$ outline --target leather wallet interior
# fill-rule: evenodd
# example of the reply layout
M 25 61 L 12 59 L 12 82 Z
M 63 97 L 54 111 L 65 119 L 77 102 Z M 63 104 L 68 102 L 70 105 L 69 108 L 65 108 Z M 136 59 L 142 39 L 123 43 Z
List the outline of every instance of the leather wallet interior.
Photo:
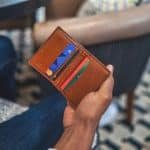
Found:
M 100 86 L 105 79 L 109 76 L 109 72 L 105 66 L 96 58 L 81 45 L 70 37 L 68 34 L 59 27 L 56 28 L 56 29 L 48 39 L 39 49 L 29 61 L 29 64 L 55 86 L 65 97 L 69 103 L 73 108 L 76 108 L 82 99 L 85 95 L 92 91 L 96 91 Z

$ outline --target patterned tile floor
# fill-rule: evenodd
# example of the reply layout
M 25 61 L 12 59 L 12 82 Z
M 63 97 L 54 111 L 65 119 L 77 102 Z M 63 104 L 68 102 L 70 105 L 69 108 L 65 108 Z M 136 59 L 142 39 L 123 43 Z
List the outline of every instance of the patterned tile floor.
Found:
M 98 143 L 95 149 L 97 150 L 101 149 L 102 150 L 109 150 L 107 149 L 117 150 L 121 149 L 126 150 L 142 150 L 140 149 L 149 150 L 150 148 L 150 59 L 149 61 L 146 68 L 144 73 L 143 74 L 141 81 L 137 87 L 134 102 L 134 117 L 132 125 L 128 125 L 125 120 L 124 116 L 125 106 L 125 95 L 122 95 L 119 99 L 119 113 L 117 117 L 115 122 L 102 128 L 98 129 L 98 136 L 99 138 L 97 143 Z
M 118 102 L 119 113 L 116 119 L 116 121 L 104 127 L 97 130 L 97 143 L 94 149 L 97 150 L 109 150 L 107 149 L 114 150 L 150 150 L 150 61 L 149 61 L 146 68 L 141 80 L 136 90 L 136 94 L 134 102 L 134 119 L 132 125 L 128 125 L 125 121 L 124 115 L 125 107 L 125 95 L 120 96 Z M 24 59 L 23 63 L 18 63 L 18 68 L 16 74 L 17 84 L 18 88 L 17 99 L 17 103 L 23 105 L 28 106 L 37 103 L 41 93 L 40 87 L 37 78 L 37 74 L 30 69 L 26 63 L 26 59 L 30 57 L 32 53 L 33 47 L 31 36 L 31 32 L 28 28 L 24 33 L 17 31 L 9 32 L 0 32 L 3 34 L 7 35 L 11 37 L 17 50 L 21 49 L 23 53 Z M 15 112 L 18 108 L 15 106 L 16 110 L 14 109 Z

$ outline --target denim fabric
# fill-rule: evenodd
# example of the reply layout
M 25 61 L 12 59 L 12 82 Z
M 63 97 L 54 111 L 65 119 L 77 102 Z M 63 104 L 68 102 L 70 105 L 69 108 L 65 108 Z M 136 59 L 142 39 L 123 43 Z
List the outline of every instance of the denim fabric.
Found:
M 3 98 L 11 99 L 11 100 L 15 98 L 15 84 L 14 73 L 16 64 L 16 56 L 14 48 L 12 42 L 7 37 L 1 36 L 0 37 L 0 97 L 5 97 Z
M 0 125 L 0 150 L 13 150 L 11 149 L 18 150 L 47 150 L 49 146 L 50 147 L 53 147 L 56 143 L 57 141 L 60 137 L 63 131 L 63 126 L 62 122 L 63 118 L 63 114 L 66 103 L 65 99 L 58 93 L 56 93 L 51 96 L 44 99 L 38 104 L 32 107 L 26 112 L 22 114 L 17 116 L 10 120 L 1 124 Z
M 63 131 L 63 123 L 62 125 L 63 114 L 66 103 L 65 99 L 57 92 L 53 92 L 52 96 L 48 97 L 44 99 L 38 104 L 30 108 L 29 110 L 22 114 L 15 117 L 10 120 L 0 124 L 0 150 L 13 150 L 11 149 L 18 150 L 47 150 L 49 146 L 50 147 L 54 146 L 61 135 Z M 0 36 L 0 97 L 2 96 L 8 99 L 13 99 L 15 94 L 15 85 L 14 74 L 15 68 L 16 56 L 13 45 L 9 39 L 3 36 Z

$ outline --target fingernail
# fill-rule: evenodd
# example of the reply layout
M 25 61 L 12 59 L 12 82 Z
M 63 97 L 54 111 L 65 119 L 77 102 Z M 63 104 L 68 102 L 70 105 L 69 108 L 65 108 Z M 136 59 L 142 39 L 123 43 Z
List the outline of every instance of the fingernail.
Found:
M 113 73 L 114 69 L 115 68 L 111 65 L 107 65 L 107 69 L 111 72 Z

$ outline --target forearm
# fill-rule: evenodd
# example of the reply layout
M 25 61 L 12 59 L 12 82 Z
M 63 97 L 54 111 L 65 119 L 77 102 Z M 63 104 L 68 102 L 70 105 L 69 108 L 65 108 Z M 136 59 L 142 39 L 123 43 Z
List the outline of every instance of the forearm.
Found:
M 96 125 L 85 125 L 81 123 L 80 124 L 74 125 L 69 128 L 67 128 L 62 136 L 56 145 L 55 148 L 59 150 L 89 150 L 91 147 L 93 139 L 93 137 L 95 133 Z
M 149 14 L 150 4 L 146 6 L 142 6 L 138 8 L 134 8 L 124 11 L 122 11 L 118 13 L 108 13 L 96 16 L 85 17 L 79 18 L 66 19 L 55 21 L 49 21 L 45 23 L 41 24 L 37 24 L 34 29 L 35 42 L 39 44 L 41 44 L 52 32 L 57 26 L 60 26 L 64 28 L 71 36 L 75 38 L 81 43 L 87 45 L 99 43 L 118 39 L 133 37 L 144 34 L 150 32 L 150 27 L 149 29 L 150 21 L 150 16 Z

